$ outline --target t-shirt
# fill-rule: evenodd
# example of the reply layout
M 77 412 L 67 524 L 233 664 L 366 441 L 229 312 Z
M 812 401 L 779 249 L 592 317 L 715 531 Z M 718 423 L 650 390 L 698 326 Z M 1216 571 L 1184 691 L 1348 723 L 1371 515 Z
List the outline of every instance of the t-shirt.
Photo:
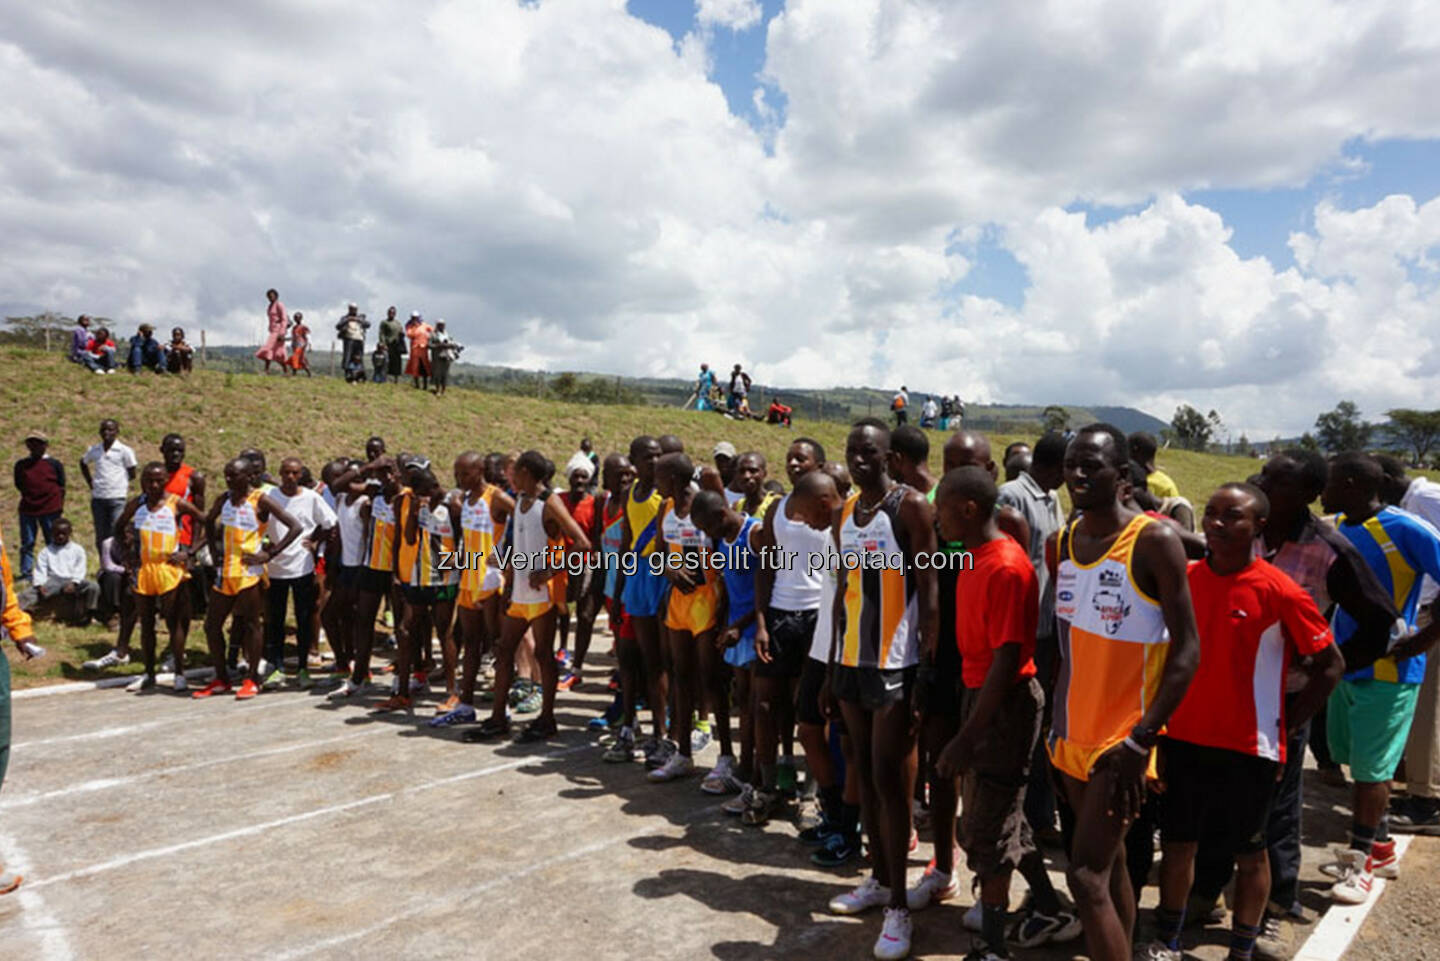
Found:
M 973 569 L 959 572 L 956 581 L 956 641 L 962 660 L 962 680 L 966 688 L 981 688 L 994 660 L 994 651 L 1009 643 L 1021 644 L 1019 677 L 1033 677 L 1037 673 L 1034 659 L 1038 613 L 1038 583 L 1028 555 L 1012 538 L 1002 537 L 982 544 L 971 552 Z
M 1338 517 L 1338 529 L 1357 549 L 1384 589 L 1390 592 L 1397 611 L 1408 627 L 1414 629 L 1418 612 L 1423 575 L 1440 580 L 1440 534 L 1425 521 L 1405 511 L 1386 506 L 1362 523 L 1351 523 L 1343 514 Z M 1371 666 L 1346 674 L 1347 680 L 1373 679 L 1395 683 L 1422 683 L 1425 674 L 1426 654 L 1409 658 L 1382 657 Z M 1335 613 L 1334 629 L 1337 642 L 1343 647 L 1355 631 L 1357 622 L 1343 608 Z
M 1180 490 L 1172 478 L 1162 470 L 1156 469 L 1148 474 L 1146 482 L 1149 492 L 1158 498 L 1180 497 Z
M 294 496 L 288 496 L 278 487 L 267 495 L 277 506 L 291 514 L 301 527 L 301 531 L 285 550 L 268 562 L 267 571 L 271 578 L 297 578 L 313 573 L 315 565 L 313 552 L 301 542 L 311 538 L 317 530 L 328 530 L 337 524 L 336 514 L 314 490 L 301 487 Z M 284 535 L 284 527 L 272 512 L 267 523 L 267 533 L 272 543 L 278 543 Z
M 1171 738 L 1283 762 L 1285 758 L 1284 693 L 1286 670 L 1292 658 L 1316 654 L 1332 642 L 1331 630 L 1308 593 L 1291 578 L 1266 561 L 1257 559 L 1236 575 L 1217 575 L 1206 560 L 1192 561 L 1187 571 L 1200 643 L 1199 667 L 1183 700 L 1166 725 Z
M 582 531 L 591 532 L 595 522 L 595 497 L 587 493 L 581 493 L 578 497 L 573 493 L 568 491 L 561 494 L 561 501 Z
M 339 498 L 336 513 L 340 531 L 341 545 L 341 567 L 358 567 L 364 564 L 366 543 L 365 536 L 365 524 L 361 516 L 361 510 L 369 500 L 368 496 L 344 494 Z
M 92 499 L 123 499 L 127 496 L 129 485 L 129 471 L 137 467 L 137 461 L 133 450 L 117 439 L 107 451 L 102 443 L 93 444 L 82 458 L 82 463 L 88 464 L 93 482 Z
M 1063 525 L 1057 493 L 1045 490 L 1028 472 L 1023 472 L 1016 479 L 999 486 L 997 506 L 1013 506 L 1026 521 L 1030 532 L 1030 543 L 1026 545 L 1038 580 L 1040 595 L 1039 631 L 1045 636 L 1053 636 L 1056 630 L 1054 620 L 1054 591 L 1049 568 L 1045 561 L 1045 546 L 1050 536 L 1058 531 Z
M 1417 477 L 1412 480 L 1400 502 L 1399 507 L 1421 518 L 1440 530 L 1440 485 L 1423 477 Z M 1440 593 L 1440 585 L 1427 575 L 1423 581 L 1420 598 L 1420 604 L 1422 608 L 1433 602 Z
M 62 512 L 66 482 L 63 464 L 55 458 L 46 455 L 37 458 L 32 456 L 21 459 L 14 466 L 14 484 L 20 492 L 19 513 L 30 515 L 44 515 Z

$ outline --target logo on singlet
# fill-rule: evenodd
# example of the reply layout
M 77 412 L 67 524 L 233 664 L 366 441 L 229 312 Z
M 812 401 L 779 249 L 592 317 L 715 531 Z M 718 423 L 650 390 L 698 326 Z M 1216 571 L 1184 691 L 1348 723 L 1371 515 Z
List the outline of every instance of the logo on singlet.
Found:
M 1098 614 L 1107 634 L 1113 637 L 1117 634 L 1131 610 L 1130 605 L 1126 604 L 1123 594 L 1117 591 L 1107 590 L 1099 590 L 1094 595 L 1092 601 L 1095 610 Z

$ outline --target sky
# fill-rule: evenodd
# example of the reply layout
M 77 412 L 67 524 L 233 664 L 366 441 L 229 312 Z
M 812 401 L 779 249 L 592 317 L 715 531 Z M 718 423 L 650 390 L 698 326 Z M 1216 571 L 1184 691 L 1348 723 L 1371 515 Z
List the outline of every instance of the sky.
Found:
M 240 5 L 160 0 L 51 0 L 0 7 L 0 310 L 112 316 L 126 335 L 140 322 L 204 329 L 211 343 L 259 343 L 268 287 L 310 319 L 322 345 L 350 299 L 377 320 L 389 304 L 447 322 L 473 362 L 651 376 L 692 376 L 702 360 L 721 370 L 742 361 L 760 383 L 810 387 L 860 385 L 958 394 L 968 401 L 1132 405 L 1168 419 L 1180 402 L 1219 412 L 1232 438 L 1295 435 L 1343 398 L 1374 420 L 1394 406 L 1437 407 L 1440 378 L 1440 10 L 1425 2 L 1198 0 L 1002 4 L 936 0 L 263 0 Z

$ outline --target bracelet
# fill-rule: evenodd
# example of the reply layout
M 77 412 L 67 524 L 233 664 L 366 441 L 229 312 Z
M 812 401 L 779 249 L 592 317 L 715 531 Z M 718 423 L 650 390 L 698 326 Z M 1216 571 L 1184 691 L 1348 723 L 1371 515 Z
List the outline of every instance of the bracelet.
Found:
M 1149 756 L 1149 750 L 1138 743 L 1132 737 L 1127 735 L 1123 742 L 1124 746 L 1142 756 Z

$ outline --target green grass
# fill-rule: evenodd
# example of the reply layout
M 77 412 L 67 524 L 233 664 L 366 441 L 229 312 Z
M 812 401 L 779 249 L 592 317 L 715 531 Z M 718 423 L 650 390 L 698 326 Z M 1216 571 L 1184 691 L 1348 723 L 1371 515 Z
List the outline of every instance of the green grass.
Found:
M 298 378 L 198 370 L 189 380 L 122 373 L 100 377 L 65 361 L 59 355 L 15 348 L 0 349 L 0 412 L 14 446 L 12 460 L 25 455 L 21 438 L 31 428 L 43 429 L 51 438 L 50 453 L 64 462 L 71 484 L 66 508 L 79 542 L 94 550 L 88 498 L 77 464 L 81 455 L 96 440 L 99 419 L 112 416 L 121 424 L 121 439 L 135 449 L 141 464 L 157 458 L 161 436 L 174 430 L 187 438 L 188 461 L 212 477 L 211 490 L 218 490 L 223 462 L 250 445 L 264 450 L 273 471 L 283 456 L 301 456 L 317 475 L 324 460 L 343 454 L 359 455 L 368 435 L 383 435 L 391 451 L 421 452 L 446 469 L 460 451 L 538 449 L 561 466 L 586 435 L 600 453 L 625 448 L 636 433 L 677 434 L 692 453 L 707 460 L 714 443 L 727 439 L 741 451 L 756 450 L 767 456 L 772 474 L 783 479 L 783 456 L 792 438 L 806 433 L 822 443 L 831 459 L 842 458 L 846 426 L 837 423 L 797 421 L 793 430 L 673 408 L 573 404 L 454 388 L 442 399 L 403 385 L 347 384 L 335 377 Z M 81 671 L 80 662 L 108 651 L 113 637 L 98 626 L 82 630 L 43 623 L 36 632 L 49 654 L 35 663 L 14 664 L 16 687 L 98 676 Z M 1163 451 L 1159 463 L 1198 507 L 1219 483 L 1246 477 L 1259 468 L 1257 460 L 1222 455 Z M 0 495 L 0 525 L 14 566 L 19 542 L 15 491 L 8 486 Z M 944 434 L 932 431 L 931 467 L 938 473 Z M 997 458 L 1007 442 L 1036 437 L 1000 434 L 991 437 Z M 198 623 L 192 628 L 190 648 L 198 655 L 203 647 Z

